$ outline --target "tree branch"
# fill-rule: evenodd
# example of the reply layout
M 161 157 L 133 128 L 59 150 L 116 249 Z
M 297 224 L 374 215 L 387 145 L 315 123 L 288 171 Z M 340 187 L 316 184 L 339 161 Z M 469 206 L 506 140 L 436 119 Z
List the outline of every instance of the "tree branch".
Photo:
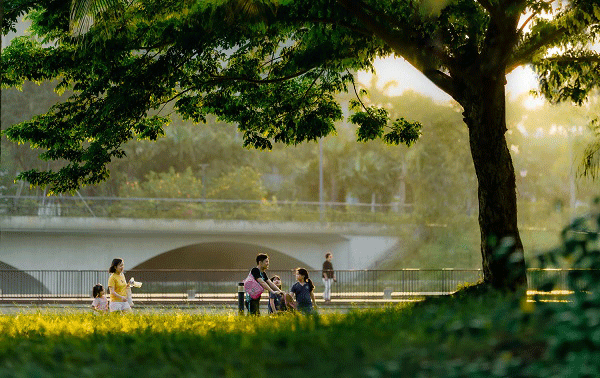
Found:
M 453 83 L 452 78 L 448 75 L 439 70 L 435 69 L 436 70 L 426 70 L 422 71 L 423 75 L 427 77 L 428 79 L 445 92 L 449 95 L 454 98 L 455 96 L 455 91 Z
M 362 101 L 356 89 L 355 81 L 353 76 L 351 76 L 351 80 L 353 87 L 355 95 L 357 99 L 367 114 L 373 118 L 375 118 L 368 108 L 365 105 Z M 348 70 L 347 72 L 349 73 Z
M 158 112 L 159 115 L 166 105 L 184 94 L 193 90 L 198 89 L 195 87 L 191 87 L 179 92 L 170 98 L 166 100 L 159 102 L 156 104 L 157 106 L 162 104 L 163 105 L 159 111 Z
M 589 54 L 591 55 L 573 56 L 559 56 L 544 58 L 545 61 L 562 63 L 562 62 L 585 63 L 600 63 L 600 55 Z
M 300 99 L 300 102 L 302 102 L 307 96 L 310 91 L 314 86 L 317 81 L 321 76 L 325 70 L 325 68 L 322 68 L 318 75 L 315 77 L 313 81 L 307 89 Z
M 535 16 L 539 15 L 542 9 L 543 8 L 540 8 L 536 10 L 538 11 L 532 11 L 532 14 L 527 18 L 521 26 L 518 31 L 518 33 L 522 33 L 524 29 L 527 25 Z M 548 5 L 546 6 L 551 6 L 551 4 L 555 1 L 553 0 L 549 0 L 547 1 L 542 1 L 541 3 Z M 526 8 L 523 8 L 523 12 L 525 9 Z
M 321 18 L 310 18 L 306 21 L 314 23 L 322 23 L 332 25 L 336 25 L 358 33 L 372 38 L 373 34 L 370 30 L 358 27 L 335 19 Z
M 494 13 L 495 11 L 495 9 L 490 0 L 476 0 L 490 15 Z
M 267 84 L 285 81 L 291 79 L 301 76 L 305 74 L 314 68 L 312 67 L 289 75 L 277 78 L 271 79 L 256 79 L 248 77 L 238 76 L 228 76 L 210 75 L 211 78 L 215 79 L 214 81 L 218 82 L 227 81 L 243 81 L 251 83 L 260 84 Z
M 521 45 L 521 48 L 514 53 L 512 58 L 507 62 L 506 69 L 507 74 L 514 70 L 516 68 L 524 64 L 530 63 L 534 55 L 541 49 L 558 41 L 568 32 L 568 28 L 565 26 L 557 26 L 555 29 L 542 36 L 540 34 L 532 35 L 529 41 L 525 42 Z M 560 25 L 559 20 L 553 20 L 558 25 Z
M 412 41 L 418 40 L 420 36 L 412 35 L 404 29 L 405 35 L 401 36 L 395 35 L 389 31 L 393 29 L 386 27 L 377 21 L 378 18 L 382 19 L 389 20 L 388 16 L 365 4 L 362 0 L 337 0 L 347 11 L 355 17 L 374 35 L 382 40 L 399 56 L 403 58 L 410 64 L 422 73 L 441 89 L 452 96 L 453 88 L 449 77 L 438 70 L 440 63 L 449 67 L 452 66 L 452 59 L 433 43 L 428 44 L 423 42 L 418 44 Z M 437 58 L 438 62 L 434 62 Z M 367 12 L 368 9 L 371 13 Z
M 534 55 L 542 48 L 560 39 L 566 31 L 566 29 L 561 30 L 557 29 L 554 33 L 522 50 L 516 52 L 511 60 L 507 64 L 505 72 L 508 74 L 518 67 L 525 64 L 530 63 Z
M 518 31 L 518 33 L 522 33 L 524 29 L 527 25 L 537 14 L 536 12 L 532 12 L 532 13 L 525 21 L 521 26 Z

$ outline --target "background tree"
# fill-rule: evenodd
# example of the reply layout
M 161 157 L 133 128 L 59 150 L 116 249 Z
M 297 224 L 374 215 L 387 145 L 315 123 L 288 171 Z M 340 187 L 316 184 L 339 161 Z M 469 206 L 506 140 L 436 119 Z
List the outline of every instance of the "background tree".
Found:
M 3 90 L 1 94 L 2 108 L 0 116 L 0 124 L 5 127 L 25 121 L 37 115 L 47 112 L 50 107 L 58 102 L 60 98 L 53 90 L 56 83 L 44 83 L 38 86 L 30 82 L 25 82 L 21 91 L 13 89 Z M 41 161 L 38 157 L 38 152 L 30 148 L 30 143 L 16 144 L 7 142 L 6 137 L 2 135 L 2 143 L 0 164 L 3 174 L 0 178 L 0 185 L 5 187 L 5 193 L 15 194 L 17 192 L 24 194 L 28 194 L 29 186 L 22 181 L 14 182 L 18 173 L 34 168 L 42 170 L 52 168 L 58 168 L 57 163 Z
M 247 146 L 271 148 L 273 142 L 295 144 L 319 138 L 334 131 L 334 122 L 342 117 L 342 110 L 332 94 L 353 88 L 351 71 L 370 68 L 373 58 L 393 53 L 404 58 L 462 106 L 478 184 L 479 212 L 484 279 L 495 287 L 514 288 L 525 282 L 523 251 L 518 229 L 514 169 L 506 140 L 505 75 L 520 65 L 532 63 L 540 76 L 541 92 L 553 101 L 571 100 L 581 104 L 599 82 L 598 54 L 588 48 L 597 38 L 599 11 L 596 0 L 580 0 L 556 4 L 532 0 L 455 0 L 433 10 L 434 1 L 388 0 L 206 1 L 202 2 L 142 0 L 131 3 L 117 3 L 111 8 L 94 14 L 93 23 L 85 34 L 74 37 L 69 31 L 70 5 L 58 0 L 9 2 L 2 25 L 3 34 L 24 10 L 30 10 L 35 35 L 53 45 L 45 47 L 30 38 L 16 38 L 2 56 L 2 85 L 17 86 L 25 80 L 60 79 L 58 90 L 70 88 L 75 92 L 67 102 L 56 105 L 47 113 L 6 130 L 6 136 L 17 142 L 31 141 L 34 147 L 46 148 L 41 158 L 66 161 L 58 171 L 27 171 L 19 176 L 35 185 L 50 185 L 53 191 L 70 190 L 107 179 L 107 163 L 123 156 L 122 144 L 133 138 L 157 139 L 169 117 L 161 112 L 165 104 L 174 103 L 174 109 L 185 118 L 201 123 L 210 112 L 225 121 L 236 122 Z M 351 120 L 358 125 L 359 141 L 382 137 L 388 142 L 412 144 L 417 138 L 419 125 L 401 118 L 391 120 L 385 108 L 365 106 L 359 99 L 354 102 Z M 512 239 L 512 253 L 497 257 L 493 252 L 498 240 Z
M 194 199 L 202 197 L 203 187 L 203 183 L 198 178 L 194 176 L 190 167 L 186 169 L 181 173 L 176 172 L 172 166 L 167 172 L 162 173 L 150 172 L 142 182 L 135 180 L 123 183 L 124 187 L 121 192 L 129 197 L 152 198 L 190 198 Z
M 223 199 L 261 200 L 265 198 L 266 192 L 262 184 L 260 175 L 254 168 L 245 166 L 236 168 L 229 172 L 224 174 L 215 180 L 208 195 L 209 198 Z
M 201 198 L 203 191 L 203 184 L 199 178 L 195 177 L 190 167 L 186 168 L 183 172 L 176 172 L 174 168 L 170 167 L 167 172 L 156 173 L 152 171 L 147 174 L 144 180 L 127 180 L 121 184 L 120 192 L 124 197 L 145 198 L 185 198 L 192 199 Z M 113 204 L 112 212 L 122 212 L 124 207 L 128 208 L 133 208 L 138 216 L 155 216 L 159 212 L 164 216 L 174 216 L 187 217 L 192 215 L 200 206 L 196 203 L 176 202 L 168 204 L 168 208 L 160 209 L 159 207 L 165 207 L 165 203 L 159 203 L 152 201 L 136 201 Z

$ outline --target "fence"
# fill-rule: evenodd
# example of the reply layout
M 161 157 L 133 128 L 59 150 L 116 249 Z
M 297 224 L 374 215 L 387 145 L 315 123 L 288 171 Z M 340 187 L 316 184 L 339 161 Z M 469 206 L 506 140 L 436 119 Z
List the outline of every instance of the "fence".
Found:
M 0 213 L 13 216 L 112 217 L 143 218 L 206 219 L 241 220 L 300 221 L 361 222 L 381 222 L 406 221 L 406 214 L 412 212 L 412 204 L 396 203 L 383 204 L 371 203 L 289 201 L 237 200 L 223 200 L 196 198 L 139 198 L 55 196 L 49 197 L 27 196 L 0 196 Z
M 401 270 L 336 270 L 337 283 L 333 286 L 332 298 L 337 299 L 360 298 L 383 298 L 440 295 L 452 294 L 460 285 L 477 282 L 481 277 L 481 270 L 466 270 L 448 269 L 436 270 L 405 269 Z M 229 300 L 235 299 L 238 283 L 246 277 L 248 270 L 132 270 L 125 273 L 127 279 L 132 277 L 143 283 L 143 287 L 134 289 L 135 300 L 191 300 L 199 298 L 220 297 Z M 70 299 L 87 299 L 91 297 L 91 287 L 97 283 L 106 284 L 109 274 L 105 271 L 91 270 L 63 271 L 39 270 L 0 270 L 0 301 Z M 574 290 L 568 284 L 568 275 L 574 270 L 560 269 L 529 269 L 528 274 L 529 290 L 544 290 L 544 284 L 550 280 L 555 282 L 554 290 Z M 269 270 L 268 274 L 272 276 L 276 274 L 282 278 L 283 289 L 288 290 L 295 281 L 295 274 L 292 270 L 278 271 Z M 321 293 L 323 289 L 320 271 L 308 271 L 316 287 L 316 293 Z

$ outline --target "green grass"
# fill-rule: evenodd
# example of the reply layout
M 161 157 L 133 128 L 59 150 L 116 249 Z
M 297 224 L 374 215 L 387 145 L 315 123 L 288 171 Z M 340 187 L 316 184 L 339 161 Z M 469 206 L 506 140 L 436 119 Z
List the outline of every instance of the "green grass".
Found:
M 522 376 L 553 376 L 571 362 L 556 357 L 568 341 L 594 334 L 597 339 L 578 348 L 580 353 L 572 358 L 581 358 L 598 368 L 598 356 L 600 333 L 593 327 L 600 314 L 595 309 L 581 331 L 579 316 L 567 317 L 573 304 L 557 303 L 528 303 L 518 296 L 489 292 L 482 294 L 468 290 L 469 294 L 427 301 L 416 305 L 393 306 L 375 310 L 358 310 L 345 314 L 330 314 L 318 316 L 282 316 L 242 317 L 235 315 L 205 315 L 174 313 L 95 316 L 90 313 L 32 313 L 0 316 L 0 377 L 275 377 L 381 377 Z

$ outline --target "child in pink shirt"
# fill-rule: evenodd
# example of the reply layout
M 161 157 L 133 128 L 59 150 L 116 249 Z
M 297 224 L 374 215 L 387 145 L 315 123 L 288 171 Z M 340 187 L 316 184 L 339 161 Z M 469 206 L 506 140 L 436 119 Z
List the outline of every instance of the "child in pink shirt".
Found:
M 105 292 L 103 287 L 101 284 L 97 284 L 93 287 L 93 291 L 92 293 L 94 298 L 91 306 L 94 311 L 101 313 L 107 313 L 109 310 L 108 300 L 105 296 Z

